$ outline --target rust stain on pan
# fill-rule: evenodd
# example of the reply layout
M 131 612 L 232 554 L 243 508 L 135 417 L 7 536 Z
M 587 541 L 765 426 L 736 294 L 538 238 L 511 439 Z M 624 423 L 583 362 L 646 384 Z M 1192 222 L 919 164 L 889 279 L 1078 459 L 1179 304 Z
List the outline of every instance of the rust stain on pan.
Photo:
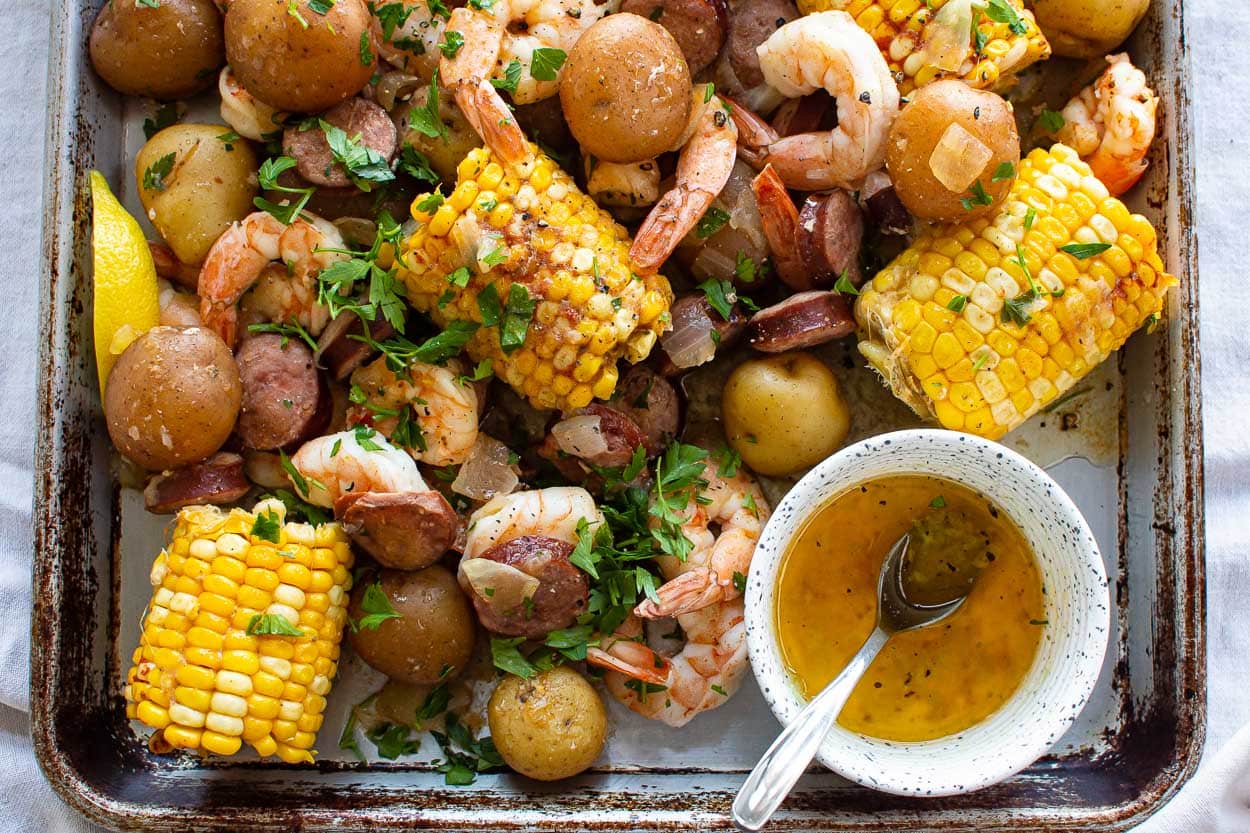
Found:
M 415 789 L 420 769 L 402 764 L 370 769 L 335 763 L 298 767 L 231 763 L 206 765 L 192 759 L 150 756 L 125 721 L 119 690 L 116 644 L 116 503 L 90 363 L 88 286 L 79 268 L 89 250 L 87 207 L 79 173 L 95 162 L 92 143 L 99 120 L 116 102 L 102 99 L 85 76 L 82 36 L 99 1 L 60 5 L 53 26 L 45 232 L 39 425 L 35 519 L 34 609 L 32 627 L 32 712 L 36 753 L 50 782 L 67 801 L 97 822 L 117 828 L 157 831 L 450 830 L 726 830 L 735 776 L 674 767 L 637 773 L 626 790 L 602 775 L 551 788 L 520 780 L 484 779 L 482 790 Z M 1122 830 L 1137 823 L 1173 793 L 1197 765 L 1205 724 L 1205 614 L 1198 304 L 1188 92 L 1190 85 L 1182 0 L 1157 1 L 1138 40 L 1155 62 L 1172 57 L 1166 121 L 1177 141 L 1156 147 L 1152 164 L 1173 175 L 1154 178 L 1146 200 L 1157 209 L 1175 209 L 1174 221 L 1164 234 L 1183 283 L 1173 302 L 1170 334 L 1158 338 L 1153 364 L 1160 395 L 1152 425 L 1154 522 L 1147 541 L 1126 521 L 1128 469 L 1121 470 L 1118 566 L 1122 578 L 1137 565 L 1127 545 L 1153 547 L 1154 631 L 1134 633 L 1129 602 L 1142 603 L 1146 588 L 1129 577 L 1116 590 L 1117 615 L 1123 636 L 1113 673 L 1118 714 L 1102 752 L 1086 749 L 1044 759 L 1013 780 L 971 795 L 920 802 L 873 793 L 822 774 L 791 799 L 778 823 L 791 830 L 896 831 Z M 1150 686 L 1136 682 L 1128 651 L 1146 639 Z M 1127 422 L 1121 422 L 1121 460 L 1130 449 Z

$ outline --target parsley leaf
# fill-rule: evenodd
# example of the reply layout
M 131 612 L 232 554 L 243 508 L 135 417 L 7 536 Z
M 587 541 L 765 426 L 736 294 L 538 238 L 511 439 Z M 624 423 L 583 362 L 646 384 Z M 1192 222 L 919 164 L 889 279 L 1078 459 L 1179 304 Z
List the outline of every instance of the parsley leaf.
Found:
M 1011 179 L 1015 177 L 1015 167 L 1013 163 L 1009 161 L 1004 161 L 997 166 L 991 178 L 992 183 Z
M 287 518 L 294 520 L 300 518 L 315 526 L 319 526 L 332 521 L 331 517 L 321 508 L 307 503 L 291 492 L 284 489 L 276 489 L 272 493 L 261 496 L 261 500 L 268 498 L 275 498 L 284 504 L 287 510 Z
M 413 129 L 430 138 L 442 138 L 446 140 L 448 129 L 441 117 L 439 107 L 438 84 L 439 71 L 436 69 L 429 87 L 425 106 L 421 108 L 413 107 L 409 114 L 409 124 Z
M 505 354 L 513 352 L 522 346 L 525 340 L 530 322 L 537 305 L 536 299 L 532 298 L 526 288 L 517 282 L 510 285 L 504 309 L 504 316 L 500 336 L 501 347 Z
M 567 53 L 561 49 L 545 47 L 541 47 L 533 50 L 530 73 L 534 79 L 542 81 L 555 81 L 559 70 L 567 60 Z
M 1028 27 L 1009 0 L 990 0 L 984 11 L 985 15 L 991 20 L 995 22 L 1007 24 L 1011 32 L 1016 35 L 1023 35 L 1027 33 Z
M 1100 254 L 1110 249 L 1112 244 L 1102 243 L 1072 243 L 1060 247 L 1060 251 L 1067 253 L 1080 260 L 1085 260 Z
M 401 2 L 393 2 L 376 6 L 372 9 L 373 15 L 378 21 L 381 28 L 384 41 L 390 41 L 396 30 L 404 25 L 416 7 L 415 5 L 410 6 Z
M 437 186 L 441 180 L 438 174 L 433 171 L 429 159 L 412 145 L 406 142 L 400 150 L 397 165 L 398 169 L 419 181 L 424 181 Z
M 361 32 L 359 43 L 359 53 L 360 61 L 362 66 L 369 66 L 373 64 L 376 57 L 371 48 L 369 32 L 367 29 Z
M 142 186 L 144 190 L 161 192 L 168 186 L 165 179 L 172 173 L 177 155 L 172 152 L 163 156 L 146 168 L 142 178 Z
M 320 127 L 325 134 L 333 159 L 344 168 L 352 182 L 362 191 L 370 193 L 374 184 L 392 181 L 396 178 L 386 158 L 372 148 L 362 143 L 360 134 L 351 137 L 342 129 L 323 120 L 319 120 Z
M 366 736 L 376 747 L 379 757 L 389 760 L 394 760 L 403 755 L 415 753 L 419 750 L 420 744 L 419 738 L 410 739 L 411 727 L 405 725 L 386 722 L 378 725 L 366 732 Z
M 251 617 L 246 627 L 246 634 L 256 636 L 262 635 L 277 636 L 291 636 L 304 637 L 304 631 L 292 625 L 286 617 L 280 614 L 258 613 Z
M 298 216 L 315 191 L 313 187 L 303 188 L 295 188 L 281 185 L 277 180 L 282 173 L 296 166 L 296 160 L 288 156 L 280 156 L 264 160 L 259 170 L 258 178 L 261 188 L 266 191 L 275 191 L 299 195 L 299 199 L 294 203 L 278 205 L 262 197 L 254 198 L 253 203 L 256 207 L 269 213 L 281 222 L 288 225 Z
M 1051 133 L 1056 133 L 1064 127 L 1066 120 L 1060 112 L 1047 109 L 1043 109 L 1039 115 L 1038 122 L 1044 131 Z
M 504 90 L 515 94 L 518 88 L 522 73 L 522 66 L 518 59 L 512 59 L 505 68 L 503 78 L 492 78 L 490 83 L 498 89 Z
M 990 206 L 993 202 L 993 198 L 987 193 L 979 180 L 974 182 L 970 190 L 970 196 L 961 198 L 960 202 L 964 210 L 969 211 L 973 210 L 979 206 Z
M 503 638 L 491 637 L 491 653 L 494 666 L 505 672 L 527 679 L 532 677 L 538 672 L 535 667 L 517 648 L 525 641 L 525 637 Z
M 457 31 L 449 30 L 444 33 L 444 41 L 438 44 L 438 49 L 448 58 L 455 58 L 458 53 L 463 46 L 465 41 L 463 34 Z
M 250 533 L 253 536 L 277 544 L 281 542 L 281 524 L 276 512 L 269 510 L 257 515 Z
M 355 622 L 348 621 L 355 633 L 363 630 L 376 630 L 386 619 L 403 618 L 392 606 L 386 594 L 382 589 L 380 580 L 366 587 L 361 600 L 361 608 L 365 615 Z
M 401 336 L 395 336 L 380 342 L 372 342 L 373 346 L 380 350 L 386 358 L 389 367 L 395 372 L 400 372 L 414 361 L 432 364 L 443 364 L 448 359 L 459 354 L 464 346 L 478 329 L 478 325 L 470 321 L 451 321 L 443 331 L 419 344 L 413 342 Z
M 730 214 L 714 206 L 708 209 L 696 225 L 696 234 L 699 239 L 708 239 L 730 221 Z
M 836 281 L 833 287 L 834 292 L 847 297 L 857 297 L 860 293 L 850 280 L 848 270 L 845 268 Z
M 702 290 L 708 302 L 725 321 L 730 321 L 732 314 L 732 308 L 737 299 L 735 288 L 730 281 L 711 278 L 697 286 Z
M 693 545 L 680 529 L 687 519 L 684 513 L 694 492 L 699 492 L 708 485 L 702 477 L 708 452 L 696 446 L 673 442 L 657 461 L 650 514 L 659 520 L 659 525 L 650 531 L 662 551 L 684 561 L 689 554 Z
M 249 333 L 273 333 L 283 336 L 279 346 L 284 349 L 291 338 L 298 338 L 311 348 L 315 353 L 318 349 L 316 341 L 306 329 L 300 324 L 296 318 L 292 317 L 288 323 L 279 323 L 265 322 L 248 325 Z
M 956 313 L 959 313 L 963 311 L 968 301 L 968 296 L 960 294 L 957 294 L 950 299 L 946 304 L 946 308 Z
M 142 126 L 145 138 L 150 139 L 157 133 L 166 128 L 175 124 L 180 120 L 176 104 L 172 102 L 159 106 L 153 118 L 145 118 Z

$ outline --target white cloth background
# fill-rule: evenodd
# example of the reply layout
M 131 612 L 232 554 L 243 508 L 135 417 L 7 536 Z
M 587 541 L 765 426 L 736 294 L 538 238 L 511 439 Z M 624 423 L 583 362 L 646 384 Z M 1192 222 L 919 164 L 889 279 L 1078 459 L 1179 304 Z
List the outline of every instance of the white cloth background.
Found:
M 1250 593 L 1250 434 L 1244 425 L 1250 411 L 1250 381 L 1245 364 L 1250 354 L 1250 283 L 1247 279 L 1246 225 L 1250 220 L 1250 169 L 1245 152 L 1250 131 L 1250 101 L 1243 94 L 1250 84 L 1250 69 L 1234 59 L 1250 40 L 1250 19 L 1224 0 L 1188 0 L 1197 138 L 1198 228 L 1201 247 L 1201 328 L 1206 456 L 1208 615 L 1208 729 L 1205 755 L 1197 776 L 1174 801 L 1139 830 L 1143 833 L 1250 833 L 1250 669 L 1245 650 L 1250 627 L 1245 600 Z M 11 230 L 0 265 L 0 291 L 4 300 L 0 341 L 0 484 L 0 672 L 0 833 L 61 833 L 94 829 L 60 802 L 42 778 L 31 751 L 27 716 L 32 484 L 36 383 L 36 315 L 39 305 L 46 71 L 51 0 L 9 0 L 0 4 L 0 29 L 10 40 L 0 54 L 0 227 Z

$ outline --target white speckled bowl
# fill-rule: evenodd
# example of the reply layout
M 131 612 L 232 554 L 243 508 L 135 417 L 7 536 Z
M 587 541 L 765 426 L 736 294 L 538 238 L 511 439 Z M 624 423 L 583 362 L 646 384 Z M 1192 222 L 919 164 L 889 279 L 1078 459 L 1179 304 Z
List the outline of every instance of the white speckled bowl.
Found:
M 865 786 L 899 795 L 936 796 L 970 792 L 1007 778 L 1042 756 L 1064 733 L 1087 702 L 1102 666 L 1109 630 L 1109 595 L 1103 563 L 1095 540 L 1082 515 L 1063 490 L 1039 467 L 999 444 L 970 435 L 941 430 L 912 430 L 877 436 L 849 446 L 816 466 L 786 495 L 769 520 L 753 558 L 746 595 L 746 618 L 751 665 L 765 697 L 778 719 L 787 725 L 806 704 L 781 659 L 774 628 L 774 593 L 779 567 L 789 542 L 812 514 L 835 496 L 863 482 L 890 475 L 925 474 L 957 481 L 987 496 L 1013 519 L 1035 552 L 1046 591 L 1046 626 L 1033 664 L 1018 690 L 999 710 L 968 730 L 932 741 L 906 743 L 870 738 L 835 725 L 816 756 L 830 770 Z

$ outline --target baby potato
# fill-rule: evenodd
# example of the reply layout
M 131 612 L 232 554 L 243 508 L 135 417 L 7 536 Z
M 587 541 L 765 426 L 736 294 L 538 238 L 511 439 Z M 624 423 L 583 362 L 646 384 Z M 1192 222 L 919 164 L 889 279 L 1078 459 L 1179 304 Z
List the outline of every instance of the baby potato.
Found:
M 850 424 L 849 409 L 840 395 L 836 379 L 827 366 L 809 353 L 791 352 L 747 361 L 737 367 L 728 378 L 722 393 L 722 415 L 729 444 L 749 467 L 762 475 L 777 476 L 791 474 L 814 465 L 839 448 L 846 438 Z
M 134 341 L 120 356 L 110 372 L 105 389 L 104 409 L 108 431 L 119 452 L 144 468 L 155 471 L 176 468 L 204 460 L 218 450 L 231 434 L 240 408 L 242 389 L 232 352 L 213 331 L 200 327 L 184 328 L 156 326 Z
M 370 26 L 371 16 L 365 0 L 338 0 L 323 14 L 313 9 L 310 0 L 232 0 L 225 18 L 225 45 L 227 58 L 239 82 L 253 96 L 281 111 L 311 113 L 321 112 L 358 93 L 371 80 L 378 58 Z
M 217 71 L 225 62 L 222 16 L 212 0 L 163 0 L 157 5 L 145 5 L 135 2 L 103 2 L 93 25 L 89 40 L 89 54 L 94 69 L 111 87 L 125 94 L 168 100 L 188 97 L 208 87 L 215 81 Z
M 392 609 L 399 617 L 385 618 L 375 627 L 362 626 L 348 633 L 351 646 L 367 664 L 396 680 L 416 685 L 438 683 L 447 667 L 461 673 L 471 661 L 476 635 L 476 622 L 470 605 L 453 574 L 439 564 L 414 572 L 384 569 L 378 578 L 360 582 L 353 591 L 349 608 L 351 620 L 358 623 L 366 616 Z M 386 604 L 380 603 L 376 596 L 380 590 Z
M 488 704 L 488 720 L 492 739 L 503 760 L 514 770 L 535 780 L 550 781 L 571 777 L 587 769 L 603 751 L 607 732 L 607 717 L 605 705 L 597 692 L 579 673 L 567 666 L 558 666 L 526 680 L 516 676 L 507 676 L 495 689 Z
M 253 211 L 253 198 L 258 194 L 257 157 L 247 142 L 236 140 L 228 143 L 219 137 L 231 131 L 224 125 L 181 124 L 169 127 L 153 136 L 140 150 L 136 157 L 135 169 L 140 199 L 150 221 L 181 262 L 192 265 L 201 263 L 214 242 L 229 225 Z
M 560 100 L 571 132 L 586 152 L 606 161 L 623 163 L 645 161 L 673 148 L 687 125 L 692 102 L 690 73 L 679 45 L 665 28 L 636 14 L 618 13 L 604 17 L 586 30 L 569 54 L 560 82 Z
M 985 213 L 997 211 L 1010 188 L 1020 157 L 1020 144 L 1015 120 L 1008 102 L 993 92 L 975 90 L 959 80 L 943 80 L 919 88 L 896 118 L 887 143 L 886 167 L 900 199 L 913 216 L 942 222 L 965 221 Z
M 1039 26 L 1057 55 L 1088 59 L 1101 57 L 1114 50 L 1124 42 L 1144 16 L 1151 0 L 1033 0 L 1033 11 Z

